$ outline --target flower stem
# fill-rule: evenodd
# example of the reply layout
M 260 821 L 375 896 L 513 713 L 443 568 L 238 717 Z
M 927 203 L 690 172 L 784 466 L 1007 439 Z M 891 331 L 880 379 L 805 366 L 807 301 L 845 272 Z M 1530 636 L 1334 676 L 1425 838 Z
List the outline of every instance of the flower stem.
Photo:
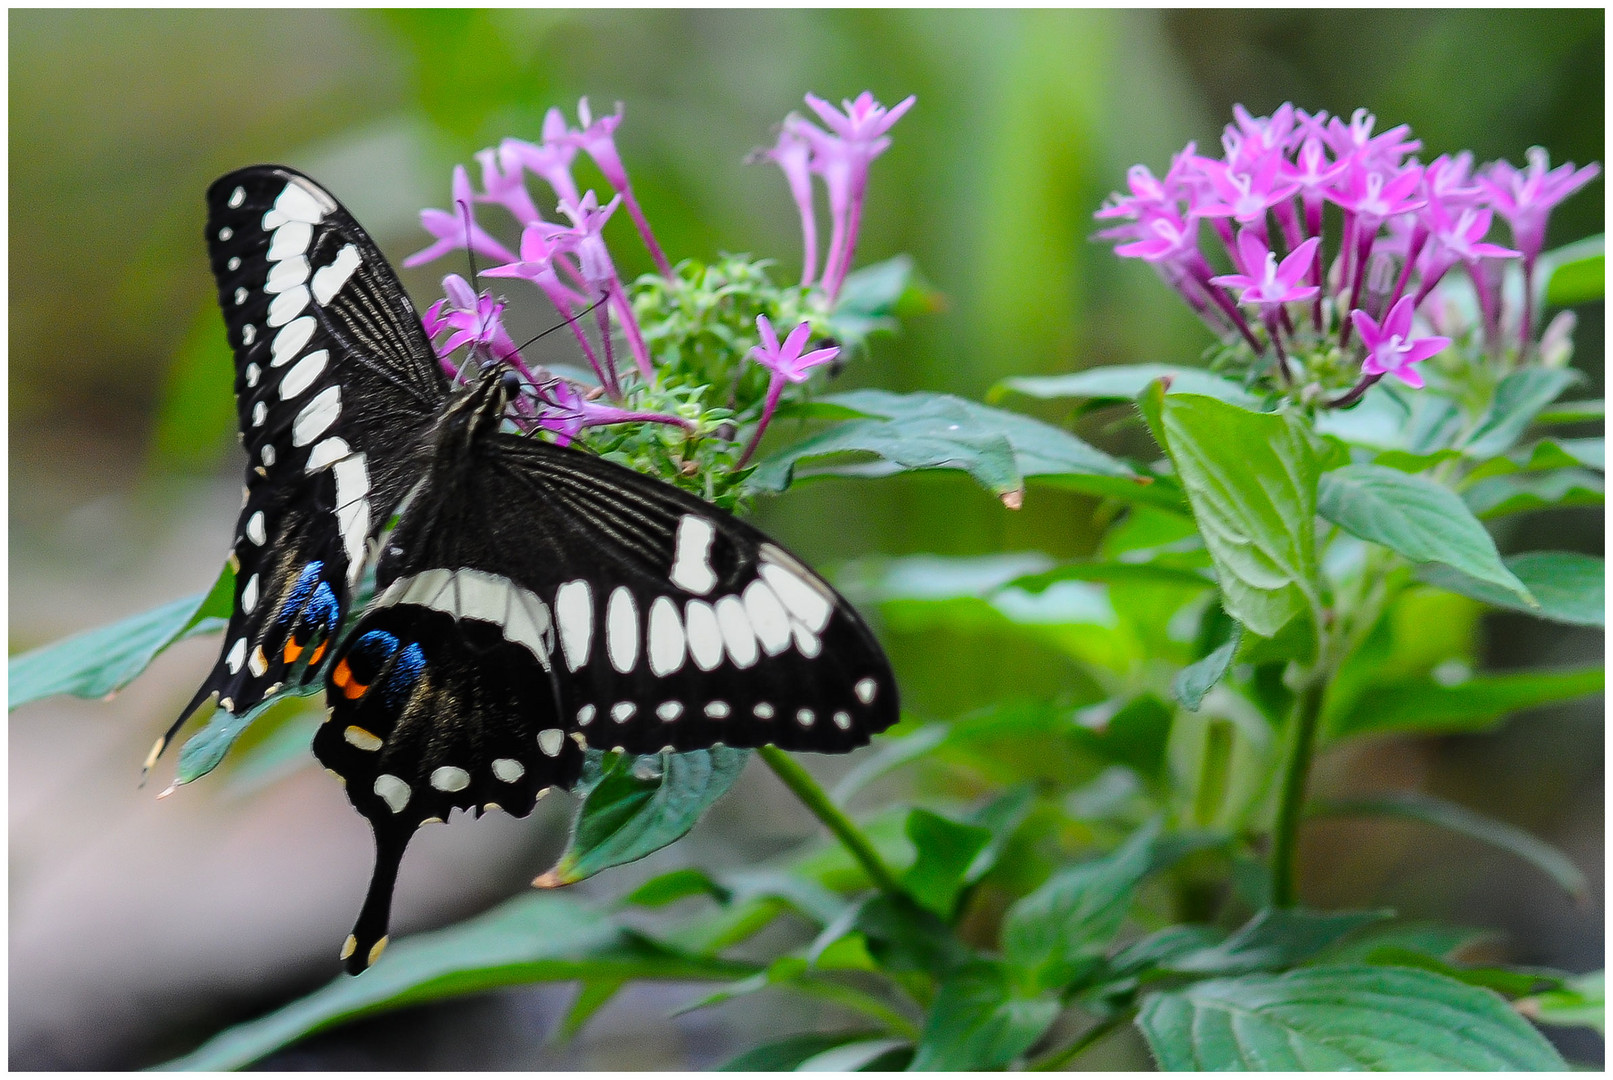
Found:
M 1293 907 L 1297 901 L 1295 863 L 1298 833 L 1319 720 L 1327 682 L 1320 668 L 1311 672 L 1297 696 L 1289 725 L 1287 745 L 1281 780 L 1280 798 L 1272 840 L 1270 903 L 1277 908 Z
M 894 876 L 867 840 L 845 814 L 837 808 L 817 782 L 786 753 L 771 744 L 758 749 L 757 753 L 792 792 L 836 837 L 864 869 L 872 881 L 881 891 L 894 895 L 902 892 Z

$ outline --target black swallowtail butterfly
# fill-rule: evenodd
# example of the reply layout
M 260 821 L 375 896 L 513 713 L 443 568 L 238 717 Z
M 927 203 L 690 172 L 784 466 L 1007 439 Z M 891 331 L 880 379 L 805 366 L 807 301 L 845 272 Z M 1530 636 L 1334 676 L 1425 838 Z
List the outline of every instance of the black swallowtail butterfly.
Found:
M 329 710 L 312 746 L 374 829 L 377 856 L 368 895 L 342 955 L 349 972 L 363 971 L 384 948 L 392 893 L 403 852 L 417 828 L 459 809 L 527 815 L 547 789 L 576 782 L 587 745 L 644 753 L 725 745 L 839 753 L 864 744 L 898 717 L 897 690 L 887 659 L 867 626 L 842 597 L 779 543 L 698 498 L 595 456 L 500 429 L 515 385 L 493 364 L 467 385 L 451 385 L 396 274 L 352 216 L 319 185 L 290 168 L 257 165 L 223 176 L 208 189 L 206 238 L 235 363 L 239 425 L 249 462 L 233 552 L 235 603 L 219 661 L 160 746 L 209 698 L 237 716 L 288 684 L 305 684 L 322 673 Z M 377 595 L 350 629 L 342 631 L 361 571 L 374 561 Z

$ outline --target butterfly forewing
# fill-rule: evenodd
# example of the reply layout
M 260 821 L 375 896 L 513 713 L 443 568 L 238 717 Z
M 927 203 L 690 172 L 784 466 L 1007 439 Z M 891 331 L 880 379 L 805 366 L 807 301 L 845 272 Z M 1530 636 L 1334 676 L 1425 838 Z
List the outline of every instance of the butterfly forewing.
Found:
M 392 514 L 418 469 L 408 457 L 446 397 L 446 383 L 412 305 L 373 242 L 332 196 L 308 178 L 284 167 L 258 166 L 226 175 L 208 190 L 207 242 L 229 340 L 234 352 L 240 434 L 248 456 L 245 493 L 231 559 L 236 568 L 236 602 L 219 660 L 180 720 L 214 693 L 229 712 L 244 713 L 289 678 L 299 678 L 318 664 L 366 558 L 366 542 Z

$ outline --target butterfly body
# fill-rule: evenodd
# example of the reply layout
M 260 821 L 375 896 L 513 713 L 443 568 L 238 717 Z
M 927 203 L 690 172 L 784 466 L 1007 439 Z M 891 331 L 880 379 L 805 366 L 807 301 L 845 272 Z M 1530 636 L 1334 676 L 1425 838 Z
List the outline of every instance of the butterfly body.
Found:
M 549 788 L 574 784 L 589 746 L 637 753 L 764 745 L 830 752 L 852 749 L 897 720 L 896 687 L 883 651 L 854 610 L 796 557 L 753 527 L 687 493 L 592 455 L 510 431 L 505 419 L 521 382 L 493 364 L 465 383 L 450 385 L 407 297 L 372 242 L 333 197 L 293 170 L 263 165 L 224 176 L 209 190 L 208 244 L 237 364 L 236 390 L 248 463 L 246 499 L 236 534 L 237 598 L 221 657 L 185 714 L 214 694 L 229 712 L 245 712 L 288 681 L 323 677 L 330 715 L 315 735 L 314 755 L 343 781 L 351 804 L 373 825 L 378 854 L 369 894 L 343 956 L 349 971 L 362 971 L 384 948 L 388 908 L 402 852 L 418 827 L 460 809 L 526 815 Z M 350 610 L 359 573 L 373 562 L 377 594 L 355 621 Z

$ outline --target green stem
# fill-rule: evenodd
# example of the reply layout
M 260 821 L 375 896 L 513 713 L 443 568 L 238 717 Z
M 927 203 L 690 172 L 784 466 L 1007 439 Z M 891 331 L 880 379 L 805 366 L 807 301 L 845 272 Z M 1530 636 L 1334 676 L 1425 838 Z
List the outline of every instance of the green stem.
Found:
M 1026 1071 L 1063 1071 L 1070 1062 L 1128 1021 L 1129 1014 L 1121 1013 L 1104 1020 L 1091 1027 L 1068 1046 L 1053 1051 L 1028 1065 Z
M 869 842 L 844 813 L 837 808 L 816 781 L 787 754 L 773 745 L 766 745 L 756 751 L 779 778 L 840 841 L 864 869 L 873 883 L 882 891 L 892 895 L 900 894 L 901 890 L 893 874 L 884 864 Z
M 1312 671 L 1297 696 L 1289 726 L 1287 747 L 1281 780 L 1280 798 L 1272 840 L 1270 902 L 1275 907 L 1293 907 L 1296 903 L 1295 861 L 1299 827 L 1321 709 L 1327 686 L 1324 667 Z

